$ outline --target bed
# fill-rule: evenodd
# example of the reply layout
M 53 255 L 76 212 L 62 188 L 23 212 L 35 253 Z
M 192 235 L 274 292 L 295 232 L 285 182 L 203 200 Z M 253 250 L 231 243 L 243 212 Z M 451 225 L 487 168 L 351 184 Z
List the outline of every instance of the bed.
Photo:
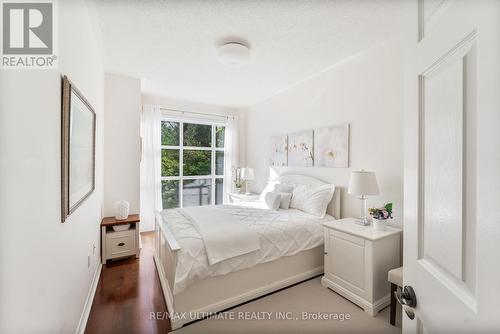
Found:
M 258 235 L 261 247 L 258 251 L 242 255 L 209 265 L 202 239 L 195 229 L 178 210 L 164 210 L 155 214 L 155 250 L 154 257 L 173 330 L 179 328 L 188 323 L 291 285 L 323 273 L 323 255 L 324 251 L 322 222 L 340 217 L 340 191 L 336 187 L 334 195 L 324 218 L 319 218 L 295 209 L 273 211 L 263 209 L 260 202 L 251 202 L 220 206 L 214 208 L 221 212 L 235 217 Z M 282 175 L 277 182 L 311 186 L 320 186 L 327 183 L 312 177 L 299 175 Z

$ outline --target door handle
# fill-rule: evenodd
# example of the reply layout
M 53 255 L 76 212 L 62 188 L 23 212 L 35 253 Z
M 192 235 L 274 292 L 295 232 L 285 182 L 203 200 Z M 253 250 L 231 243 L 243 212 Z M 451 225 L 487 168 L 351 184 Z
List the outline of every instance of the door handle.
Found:
M 404 286 L 403 288 L 394 292 L 395 297 L 397 301 L 401 304 L 403 309 L 409 318 L 412 320 L 415 318 L 415 314 L 413 308 L 417 305 L 417 301 L 415 293 L 412 287 L 410 286 Z

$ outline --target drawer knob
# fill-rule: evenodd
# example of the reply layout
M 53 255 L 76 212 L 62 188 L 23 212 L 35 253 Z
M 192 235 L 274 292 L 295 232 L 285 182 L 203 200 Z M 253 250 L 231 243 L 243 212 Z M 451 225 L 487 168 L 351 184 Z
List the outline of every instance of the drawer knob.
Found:
M 119 246 L 123 246 L 126 244 L 122 242 L 121 242 L 117 245 Z

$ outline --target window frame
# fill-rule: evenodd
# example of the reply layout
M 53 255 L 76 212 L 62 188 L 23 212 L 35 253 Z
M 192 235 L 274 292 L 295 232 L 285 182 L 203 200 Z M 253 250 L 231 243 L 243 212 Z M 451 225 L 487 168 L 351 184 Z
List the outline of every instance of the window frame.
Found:
M 179 181 L 179 208 L 183 208 L 183 186 L 184 180 L 211 179 L 211 192 L 210 205 L 215 205 L 216 185 L 216 179 L 224 179 L 226 157 L 224 153 L 223 170 L 223 175 L 216 175 L 216 152 L 224 152 L 224 148 L 226 144 L 224 140 L 224 147 L 220 148 L 217 147 L 216 138 L 216 127 L 222 127 L 226 128 L 225 122 L 176 118 L 174 117 L 162 116 L 160 122 L 166 121 L 179 123 L 179 146 L 163 145 L 162 141 L 160 136 L 160 156 L 163 149 L 179 150 L 179 176 L 163 176 L 161 169 L 161 158 L 160 161 L 160 166 L 159 170 L 160 174 L 160 182 L 170 180 Z M 211 171 L 210 175 L 189 176 L 184 176 L 184 150 L 188 150 L 211 151 Z M 183 136 L 184 132 L 184 123 L 204 125 L 211 125 L 211 147 L 184 146 L 184 140 Z M 163 209 L 163 197 L 161 203 Z

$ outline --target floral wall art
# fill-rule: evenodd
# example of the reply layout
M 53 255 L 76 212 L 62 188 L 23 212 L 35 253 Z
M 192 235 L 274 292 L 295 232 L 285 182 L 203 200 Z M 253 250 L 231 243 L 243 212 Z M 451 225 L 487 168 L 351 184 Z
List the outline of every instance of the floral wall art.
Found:
M 270 153 L 269 162 L 270 166 L 278 167 L 282 167 L 287 166 L 287 154 L 288 138 L 285 134 L 280 136 L 272 136 L 270 139 Z
M 348 167 L 349 141 L 349 124 L 314 129 L 314 162 L 316 167 Z
M 272 136 L 270 139 L 270 166 L 279 167 L 284 167 L 288 166 L 293 167 L 324 167 L 345 168 L 349 167 L 349 124 L 332 126 L 294 133 L 288 135 Z
M 288 135 L 288 166 L 301 167 L 312 167 L 314 158 L 313 151 L 313 131 L 309 130 Z

